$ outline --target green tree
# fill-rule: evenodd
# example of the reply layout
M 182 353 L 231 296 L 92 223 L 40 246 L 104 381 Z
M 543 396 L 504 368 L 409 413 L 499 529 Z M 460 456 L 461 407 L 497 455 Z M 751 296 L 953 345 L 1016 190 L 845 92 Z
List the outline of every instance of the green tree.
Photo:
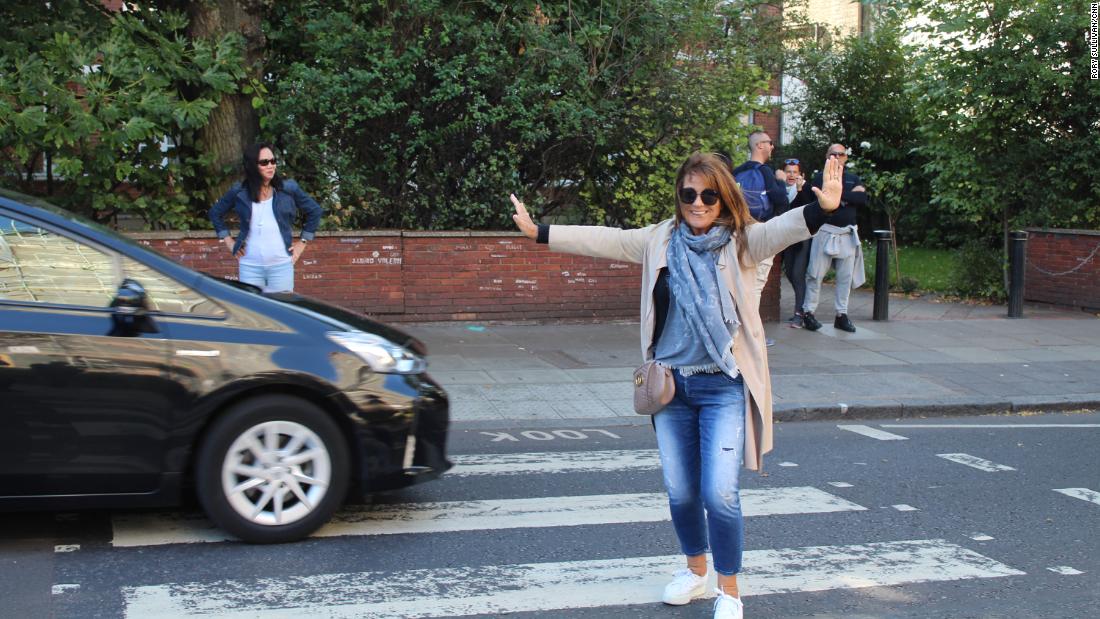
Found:
M 245 80 L 241 35 L 232 34 L 213 40 L 190 38 L 187 17 L 166 7 L 156 9 L 140 4 L 125 12 L 111 13 L 95 0 L 61 0 L 46 2 L 11 0 L 0 7 L 0 183 L 33 194 L 45 195 L 60 205 L 105 221 L 121 213 L 135 213 L 153 227 L 187 227 L 201 220 L 209 202 L 204 188 L 212 166 L 207 151 L 192 147 L 223 94 L 236 92 Z M 179 156 L 189 146 L 201 156 Z M 44 180 L 34 172 L 45 169 Z
M 800 119 L 793 148 L 809 154 L 807 173 L 819 165 L 828 144 L 840 141 L 851 149 L 850 165 L 863 179 L 869 191 L 872 210 L 882 214 L 891 229 L 898 228 L 898 234 L 921 240 L 925 236 L 928 186 L 919 154 L 919 109 L 910 91 L 923 77 L 913 60 L 917 50 L 903 42 L 904 29 L 902 16 L 888 4 L 879 7 L 873 30 L 845 39 L 807 42 L 793 50 L 787 71 L 806 85 L 803 96 L 792 104 Z M 861 223 L 867 227 L 870 218 L 865 215 Z
M 438 0 L 412 0 L 400 3 L 314 0 L 276 5 L 265 28 L 271 43 L 269 94 L 261 122 L 264 132 L 277 137 L 296 175 L 326 201 L 336 225 L 442 229 L 511 227 L 505 199 L 509 192 L 520 192 L 541 215 L 579 221 L 640 224 L 668 215 L 673 170 L 691 150 L 727 148 L 745 132 L 738 118 L 753 104 L 763 79 L 741 37 L 727 33 L 728 15 L 715 13 L 713 2 L 658 0 L 457 3 Z
M 920 151 L 927 160 L 925 168 L 932 180 L 933 202 L 940 216 L 966 234 L 993 243 L 999 234 L 1006 242 L 1009 229 L 1025 226 L 1094 228 L 1100 225 L 1100 118 L 1100 81 L 1090 79 L 1088 53 L 1089 3 L 1084 1 L 956 0 L 946 3 L 923 0 L 912 3 L 914 11 L 929 20 L 920 30 L 930 40 L 921 61 L 928 77 L 918 84 L 922 114 Z

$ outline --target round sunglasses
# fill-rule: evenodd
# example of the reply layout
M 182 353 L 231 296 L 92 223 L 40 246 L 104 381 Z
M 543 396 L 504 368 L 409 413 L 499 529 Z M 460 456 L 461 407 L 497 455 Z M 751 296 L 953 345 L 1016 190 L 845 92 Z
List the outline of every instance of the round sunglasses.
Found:
M 698 194 L 694 188 L 684 187 L 679 190 L 678 196 L 682 204 L 694 204 L 697 197 L 701 197 L 703 204 L 708 206 L 712 206 L 718 202 L 719 198 L 719 193 L 713 189 L 705 189 Z

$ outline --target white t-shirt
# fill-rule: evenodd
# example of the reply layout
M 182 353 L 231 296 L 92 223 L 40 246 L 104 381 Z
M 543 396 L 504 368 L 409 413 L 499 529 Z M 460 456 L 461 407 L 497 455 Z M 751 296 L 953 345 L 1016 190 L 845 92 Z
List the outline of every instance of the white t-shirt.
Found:
M 289 262 L 293 259 L 288 254 L 278 224 L 273 213 L 273 199 L 269 199 L 259 202 L 252 202 L 252 209 L 249 232 L 246 242 L 245 253 L 240 262 L 246 264 L 256 266 L 272 266 Z

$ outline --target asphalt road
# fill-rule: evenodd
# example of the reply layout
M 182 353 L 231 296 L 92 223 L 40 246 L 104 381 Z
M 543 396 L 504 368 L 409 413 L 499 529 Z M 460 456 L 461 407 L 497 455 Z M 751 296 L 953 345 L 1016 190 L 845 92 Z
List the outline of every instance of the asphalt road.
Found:
M 251 546 L 223 540 L 221 533 L 187 510 L 19 514 L 0 515 L 0 617 L 386 617 L 497 616 L 573 618 L 711 617 L 708 600 L 673 609 L 656 602 L 661 587 L 680 561 L 655 460 L 653 433 L 647 425 L 608 426 L 517 422 L 506 427 L 466 424 L 452 433 L 451 452 L 460 465 L 442 480 L 376 498 L 372 505 L 348 508 L 318 537 L 286 546 Z M 766 459 L 766 474 L 742 473 L 743 506 L 747 516 L 743 593 L 748 617 L 1100 617 L 1100 413 L 863 421 L 858 428 L 832 422 L 785 423 L 776 426 L 776 450 Z

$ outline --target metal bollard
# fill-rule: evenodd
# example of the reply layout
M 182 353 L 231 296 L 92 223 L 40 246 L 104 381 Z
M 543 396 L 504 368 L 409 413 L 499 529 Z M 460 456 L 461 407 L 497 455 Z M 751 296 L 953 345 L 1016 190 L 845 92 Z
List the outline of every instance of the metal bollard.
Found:
M 1009 256 L 1010 262 L 1009 267 L 1008 318 L 1023 318 L 1024 279 L 1026 260 L 1025 252 L 1028 233 L 1024 231 L 1011 231 L 1010 235 Z
M 876 238 L 876 257 L 874 291 L 873 321 L 889 321 L 889 256 L 892 239 L 892 233 L 888 230 L 875 230 L 874 234 Z

